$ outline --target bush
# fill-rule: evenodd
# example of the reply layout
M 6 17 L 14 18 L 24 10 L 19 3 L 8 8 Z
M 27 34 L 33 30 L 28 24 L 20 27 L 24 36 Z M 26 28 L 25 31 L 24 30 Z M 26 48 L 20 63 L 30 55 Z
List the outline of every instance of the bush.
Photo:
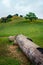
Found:
M 20 17 L 23 17 L 23 15 L 20 15 Z
M 16 16 L 18 16 L 18 14 L 13 15 Z
M 7 18 L 2 17 L 1 19 L 1 23 L 6 23 Z
M 11 21 L 12 16 L 10 15 L 6 16 L 8 17 L 2 17 L 1 19 L 1 23 L 5 23 Z
M 10 22 L 11 20 L 11 18 L 8 18 L 6 21 L 6 22 Z
M 8 15 L 7 18 L 8 20 L 8 18 L 12 18 L 12 15 Z

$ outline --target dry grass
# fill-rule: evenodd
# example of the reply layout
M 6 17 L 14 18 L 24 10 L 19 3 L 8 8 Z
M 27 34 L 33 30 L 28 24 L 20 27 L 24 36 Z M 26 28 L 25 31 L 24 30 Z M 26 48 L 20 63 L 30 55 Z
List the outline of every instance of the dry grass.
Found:
M 16 58 L 17 59 L 21 62 L 21 65 L 28 65 L 30 62 L 21 50 L 18 51 L 19 47 L 15 45 L 16 46 L 10 45 L 8 48 L 10 52 L 10 54 L 9 55 Z

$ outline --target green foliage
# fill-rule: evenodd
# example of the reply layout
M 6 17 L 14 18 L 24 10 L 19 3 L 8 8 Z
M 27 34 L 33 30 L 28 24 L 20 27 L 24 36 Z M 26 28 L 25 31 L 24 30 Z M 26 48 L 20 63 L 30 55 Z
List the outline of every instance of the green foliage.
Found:
M 30 20 L 30 21 L 38 19 L 35 14 L 36 13 L 29 12 L 29 14 L 26 14 L 25 18 Z
M 11 22 L 12 21 L 11 18 L 9 18 L 5 21 L 7 22 Z
M 1 19 L 1 23 L 6 23 L 7 18 L 2 17 Z
M 9 15 L 8 14 L 7 19 L 12 18 L 12 15 Z
M 23 17 L 23 15 L 20 15 L 20 17 Z
M 8 15 L 7 17 L 2 17 L 0 21 L 1 23 L 5 23 L 11 21 L 12 15 Z
M 5 21 L 10 22 L 12 17 L 14 17 L 12 15 L 8 15 L 6 18 L 8 19 Z
M 20 65 L 20 63 L 16 58 L 8 57 L 0 56 L 0 65 Z
M 16 16 L 18 16 L 18 14 L 13 15 Z

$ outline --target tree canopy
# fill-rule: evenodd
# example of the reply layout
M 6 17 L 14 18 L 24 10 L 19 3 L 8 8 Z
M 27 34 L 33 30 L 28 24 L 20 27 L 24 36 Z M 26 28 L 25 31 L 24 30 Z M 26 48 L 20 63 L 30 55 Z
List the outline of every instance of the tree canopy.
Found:
M 12 18 L 12 15 L 8 15 L 7 18 Z
M 36 17 L 35 13 L 29 12 L 30 13 L 26 14 L 25 18 L 30 20 L 31 22 L 34 18 L 35 21 L 37 19 L 37 15 Z

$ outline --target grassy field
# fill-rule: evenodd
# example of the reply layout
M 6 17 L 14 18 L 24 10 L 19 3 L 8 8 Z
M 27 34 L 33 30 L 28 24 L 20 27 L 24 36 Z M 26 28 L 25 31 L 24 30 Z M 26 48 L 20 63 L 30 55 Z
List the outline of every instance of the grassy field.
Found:
M 37 22 L 33 23 L 35 22 L 31 23 L 30 23 L 26 21 L 24 21 L 15 23 L 14 22 L 8 23 L 0 24 L 0 37 L 5 37 L 18 34 L 23 34 L 32 39 L 35 43 L 41 45 L 39 46 L 43 47 L 42 43 L 43 41 L 43 22 L 41 22 L 35 23 Z
M 33 40 L 33 42 L 34 42 L 40 46 L 43 47 L 43 22 L 41 22 L 41 19 L 40 22 L 30 22 L 28 20 L 27 21 L 25 20 L 24 19 L 22 20 L 22 19 L 18 19 L 8 23 L 5 23 L 4 24 L 2 23 L 2 24 L 0 24 L 0 65 L 30 65 L 30 62 L 29 63 L 26 57 L 24 57 L 24 54 L 21 52 L 21 50 L 17 47 L 15 49 L 13 47 L 11 47 L 13 43 L 12 42 L 11 43 L 9 42 L 7 37 L 12 35 L 16 35 L 16 34 L 24 34 L 26 36 L 30 38 Z M 13 52 L 15 51 L 16 52 L 16 54 L 15 53 L 12 53 L 12 50 L 13 50 Z M 11 50 L 9 50 L 8 48 L 11 48 Z M 24 57 L 24 60 L 22 61 L 23 58 Z M 14 55 L 16 55 L 15 57 Z M 19 57 L 21 58 L 19 59 Z M 15 50 L 16 49 L 16 51 Z M 13 49 L 14 49 L 14 50 Z M 11 54 L 10 53 L 11 53 Z M 20 59 L 21 59 L 21 60 Z M 25 62 L 24 62 L 25 61 Z

